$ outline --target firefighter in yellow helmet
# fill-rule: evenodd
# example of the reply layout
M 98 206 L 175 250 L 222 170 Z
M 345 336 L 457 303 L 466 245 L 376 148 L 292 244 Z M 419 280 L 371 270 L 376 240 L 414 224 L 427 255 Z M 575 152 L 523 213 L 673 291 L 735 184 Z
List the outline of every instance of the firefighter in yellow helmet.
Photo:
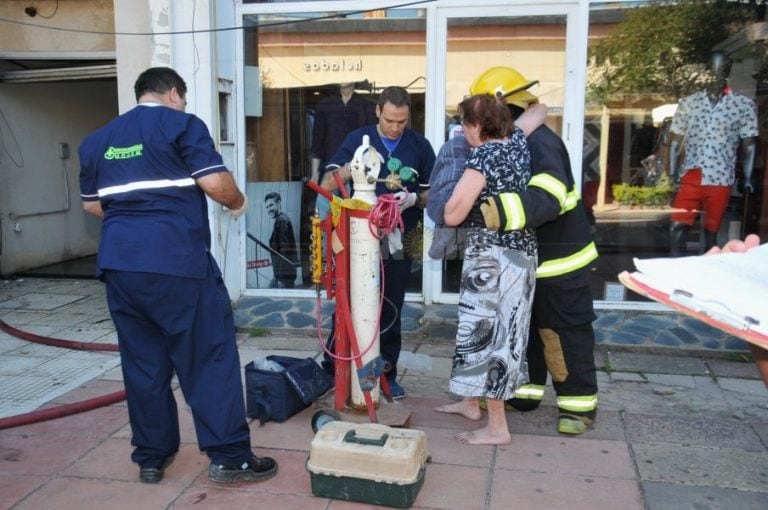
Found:
M 522 387 L 508 403 L 521 412 L 537 408 L 543 399 L 548 371 L 551 375 L 557 396 L 558 416 L 558 431 L 565 434 L 582 434 L 593 423 L 597 408 L 597 384 L 593 350 L 595 343 L 592 323 L 595 319 L 590 284 L 590 265 L 598 258 L 587 214 L 576 188 L 566 147 L 560 137 L 544 124 L 527 136 L 531 154 L 533 175 L 526 191 L 503 193 L 489 200 L 481 206 L 486 226 L 504 231 L 530 227 L 536 228 L 539 261 L 527 356 L 531 381 Z M 470 94 L 493 94 L 505 99 L 515 119 L 539 99 L 528 90 L 538 81 L 528 81 L 517 71 L 507 67 L 494 67 L 479 75 L 470 86 Z M 449 157 L 456 161 L 468 155 L 469 147 L 460 141 L 451 141 Z M 442 222 L 442 208 L 428 202 L 428 212 L 438 225 Z M 441 161 L 442 149 L 435 168 Z

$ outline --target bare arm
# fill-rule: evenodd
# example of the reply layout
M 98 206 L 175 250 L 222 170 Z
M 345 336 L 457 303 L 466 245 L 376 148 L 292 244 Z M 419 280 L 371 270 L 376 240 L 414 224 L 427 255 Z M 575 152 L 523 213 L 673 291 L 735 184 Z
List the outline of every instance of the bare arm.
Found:
M 333 170 L 326 170 L 321 180 L 320 186 L 327 191 L 333 192 L 338 190 L 338 186 L 333 173 L 338 173 L 344 183 L 348 182 L 351 178 L 351 170 L 348 164 L 345 165 Z
M 528 108 L 519 116 L 515 122 L 515 126 L 521 129 L 527 137 L 531 134 L 531 133 L 545 122 L 547 113 L 547 106 L 543 104 L 536 104 Z
M 416 204 L 415 204 L 418 208 L 425 209 L 428 203 L 429 189 L 418 194 Z
M 319 169 L 321 161 L 319 158 L 311 157 L 311 171 L 310 180 L 313 182 L 318 183 L 319 177 Z
M 101 206 L 100 201 L 86 201 L 82 203 L 84 209 L 87 213 L 92 214 L 100 218 L 103 218 L 103 210 Z
M 215 201 L 233 210 L 241 209 L 245 202 L 245 197 L 238 188 L 231 174 L 227 170 L 206 175 L 197 179 L 197 183 L 208 196 Z
M 486 185 L 486 179 L 482 173 L 472 168 L 467 168 L 462 175 L 457 184 L 449 200 L 446 202 L 443 216 L 446 226 L 455 226 L 459 225 L 466 219 L 480 194 Z

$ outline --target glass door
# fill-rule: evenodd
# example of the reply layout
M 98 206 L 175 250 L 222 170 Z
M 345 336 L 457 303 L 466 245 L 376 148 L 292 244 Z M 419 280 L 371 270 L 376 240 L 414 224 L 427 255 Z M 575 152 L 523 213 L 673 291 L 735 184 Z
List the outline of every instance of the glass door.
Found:
M 437 151 L 444 142 L 460 131 L 461 126 L 456 115 L 457 105 L 469 92 L 469 88 L 474 79 L 489 68 L 497 66 L 512 67 L 530 81 L 539 81 L 529 91 L 550 108 L 547 124 L 562 136 L 569 150 L 576 181 L 580 182 L 582 142 L 587 13 L 586 2 L 537 3 L 507 2 L 503 5 L 489 5 L 466 7 L 437 7 L 433 25 L 435 46 L 433 58 L 427 58 L 432 67 L 427 71 L 435 78 L 429 80 L 427 95 L 433 98 L 429 136 Z M 441 260 L 430 261 L 425 265 L 429 300 L 440 303 L 457 303 L 462 259 L 461 254 Z M 434 227 L 432 220 L 427 218 L 427 231 Z

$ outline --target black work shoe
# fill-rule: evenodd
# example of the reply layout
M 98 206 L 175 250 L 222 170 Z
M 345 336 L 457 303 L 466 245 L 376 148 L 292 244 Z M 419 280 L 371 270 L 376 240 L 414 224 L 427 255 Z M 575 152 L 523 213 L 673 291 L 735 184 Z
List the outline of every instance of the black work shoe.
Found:
M 139 479 L 142 483 L 146 483 L 151 484 L 159 483 L 162 479 L 164 474 L 164 469 L 160 468 L 140 468 Z
M 278 469 L 276 461 L 269 457 L 253 457 L 240 465 L 224 465 L 210 464 L 208 475 L 210 481 L 221 483 L 232 483 L 240 480 L 247 481 L 255 481 L 264 480 L 270 478 L 276 474 Z
M 153 484 L 158 483 L 163 479 L 165 468 L 171 464 L 175 456 L 173 455 L 165 459 L 165 460 L 160 467 L 140 467 L 139 480 L 143 483 Z

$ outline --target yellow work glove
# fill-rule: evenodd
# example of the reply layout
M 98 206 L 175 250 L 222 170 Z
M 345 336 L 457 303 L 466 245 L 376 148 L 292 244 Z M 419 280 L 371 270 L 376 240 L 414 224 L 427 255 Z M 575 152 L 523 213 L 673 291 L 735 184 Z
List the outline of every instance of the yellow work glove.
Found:
M 500 216 L 497 204 L 493 198 L 489 198 L 480 204 L 480 209 L 483 216 L 485 227 L 492 230 L 501 230 Z

